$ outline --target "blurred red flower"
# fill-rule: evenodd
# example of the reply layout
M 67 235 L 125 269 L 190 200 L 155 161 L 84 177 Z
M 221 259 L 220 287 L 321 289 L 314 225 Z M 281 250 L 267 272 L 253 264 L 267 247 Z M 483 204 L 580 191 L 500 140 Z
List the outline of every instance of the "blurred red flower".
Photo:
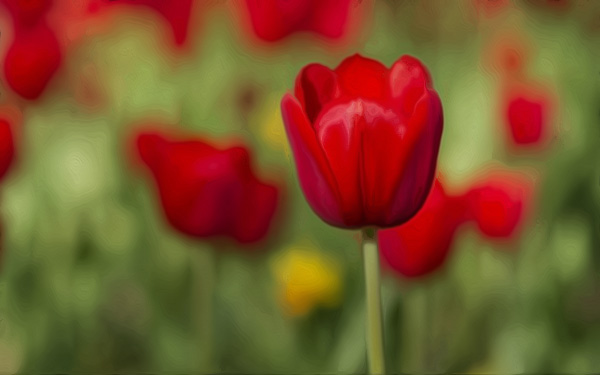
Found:
M 30 29 L 17 30 L 14 39 L 9 47 L 5 57 L 4 66 L 4 73 L 7 84 L 19 95 L 26 99 L 34 100 L 40 96 L 60 65 L 62 59 L 61 48 L 54 32 L 43 23 L 41 23 Z
M 112 4 L 122 4 L 130 6 L 144 6 L 152 9 L 158 13 L 169 25 L 172 31 L 173 41 L 176 46 L 183 46 L 187 40 L 190 21 L 194 0 L 178 0 L 174 1 L 168 0 L 92 0 L 89 9 L 93 14 Z
M 533 97 L 525 93 L 516 93 L 508 101 L 506 113 L 506 119 L 508 123 L 512 139 L 516 145 L 528 145 L 541 143 L 547 131 L 547 103 L 542 97 Z
M 465 201 L 457 197 L 448 196 L 441 182 L 437 178 L 430 193 L 421 210 L 409 221 L 399 226 L 379 231 L 378 236 L 379 247 L 384 261 L 394 270 L 404 276 L 410 278 L 424 276 L 440 268 L 446 259 L 450 251 L 456 230 L 465 218 Z
M 45 16 L 52 6 L 52 0 L 0 0 L 0 1 L 7 9 L 11 15 L 14 23 L 14 29 L 17 30 L 36 26 Z
M 343 36 L 348 26 L 350 7 L 356 0 L 246 0 L 247 9 L 252 27 L 257 37 L 268 42 L 274 42 L 282 39 L 296 32 L 311 32 L 332 39 L 337 39 Z
M 51 9 L 53 4 L 53 0 L 0 0 L 1 4 L 9 11 L 13 21 L 14 38 L 7 51 L 4 62 L 4 71 L 6 82 L 11 89 L 23 98 L 31 100 L 36 99 L 41 95 L 48 83 L 59 67 L 61 62 L 61 47 L 54 31 L 48 27 L 46 20 L 48 13 Z
M 345 59 L 334 71 L 320 64 L 310 64 L 301 71 L 296 81 L 295 97 L 287 93 L 282 100 L 282 113 L 287 133 L 294 155 L 301 186 L 311 207 L 323 220 L 332 225 L 347 228 L 370 226 L 390 227 L 405 223 L 420 209 L 430 189 L 434 177 L 443 124 L 441 103 L 425 67 L 414 57 L 403 56 L 389 69 L 377 61 L 357 55 Z
M 533 183 L 520 174 L 507 172 L 496 172 L 476 184 L 466 193 L 465 198 L 468 203 L 468 209 L 469 217 L 474 220 L 480 232 L 489 238 L 502 239 L 509 239 L 515 236 L 531 204 Z
M 195 237 L 203 237 L 224 236 L 231 237 L 241 243 L 255 242 L 265 237 L 273 218 L 278 201 L 279 190 L 274 186 L 260 181 L 255 175 L 250 163 L 249 151 L 241 146 L 224 149 L 219 149 L 200 139 L 173 140 L 157 132 L 142 132 L 136 138 L 137 149 L 142 160 L 152 173 L 156 182 L 163 209 L 167 219 L 172 226 L 183 233 Z

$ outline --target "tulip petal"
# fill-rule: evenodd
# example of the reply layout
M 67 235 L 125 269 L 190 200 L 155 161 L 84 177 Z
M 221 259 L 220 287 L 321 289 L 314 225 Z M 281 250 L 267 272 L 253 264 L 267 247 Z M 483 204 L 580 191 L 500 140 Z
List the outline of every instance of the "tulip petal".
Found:
M 388 206 L 394 195 L 398 176 L 401 170 L 398 163 L 406 151 L 404 145 L 407 130 L 394 111 L 383 108 L 376 103 L 359 100 L 336 105 L 328 109 L 314 124 L 315 131 L 328 160 L 339 187 L 343 210 L 348 225 L 364 220 L 376 224 L 386 222 L 381 213 L 388 211 Z
M 13 41 L 6 54 L 4 64 L 4 71 L 7 83 L 16 93 L 26 99 L 33 100 L 38 98 L 42 93 L 60 66 L 62 58 L 61 52 L 61 48 L 54 32 L 45 25 L 41 24 L 33 29 L 17 33 Z
M 322 114 L 314 124 L 314 129 L 337 183 L 343 216 L 347 227 L 358 226 L 362 222 L 367 222 L 384 227 L 398 225 L 412 217 L 427 195 L 435 167 L 430 161 L 435 161 L 438 152 L 428 143 L 436 142 L 434 133 L 427 132 L 428 112 L 431 108 L 425 100 L 408 124 L 404 126 L 393 110 L 387 110 L 375 103 L 357 100 L 352 102 L 335 105 Z M 399 199 L 398 188 L 404 187 L 399 208 L 392 205 Z M 437 146 L 439 143 L 439 133 L 437 139 Z M 407 178 L 411 181 L 402 181 Z
M 336 39 L 342 37 L 347 28 L 351 4 L 354 0 L 246 0 L 246 4 L 252 26 L 257 36 L 262 39 L 269 42 L 275 42 L 297 32 L 312 32 L 327 38 Z
M 542 138 L 545 122 L 545 109 L 542 102 L 523 97 L 517 97 L 509 102 L 508 106 L 507 115 L 508 121 L 513 139 L 518 144 L 533 144 L 538 142 Z
M 189 235 L 201 237 L 218 234 L 227 234 L 229 219 L 230 207 L 236 207 L 241 201 L 240 191 L 243 191 L 239 180 L 231 172 L 233 155 L 229 150 L 219 151 L 205 143 L 197 140 L 172 141 L 157 133 L 143 133 L 138 138 L 138 147 L 141 156 L 156 178 L 163 207 L 168 221 L 177 229 Z
M 192 0 L 180 0 L 176 1 L 165 1 L 158 4 L 153 7 L 166 18 L 165 19 L 169 24 L 172 30 L 174 40 L 176 45 L 180 46 L 184 44 L 187 39 L 192 10 L 193 2 Z
M 369 111 L 369 115 L 363 125 L 362 138 L 362 162 L 364 166 L 364 170 L 362 182 L 363 200 L 365 207 L 365 220 L 384 226 L 391 226 L 385 216 L 389 209 L 390 204 L 394 198 L 398 184 L 398 179 L 402 178 L 403 166 L 403 160 L 407 159 L 407 154 L 410 150 L 409 144 L 416 135 L 414 131 L 408 134 L 408 129 L 406 124 L 401 123 L 401 119 L 391 110 L 382 108 L 378 106 L 372 106 Z
M 434 177 L 443 126 L 443 119 L 441 103 L 439 98 L 435 92 L 431 91 L 416 104 L 414 112 L 409 121 L 407 129 L 407 138 L 401 160 L 396 161 L 403 167 L 397 180 L 398 185 L 395 190 L 395 196 L 391 199 L 386 221 L 386 225 L 397 225 L 411 218 L 421 207 L 429 191 Z
M 357 97 L 379 101 L 384 100 L 388 95 L 387 79 L 388 73 L 388 69 L 378 61 L 355 54 L 342 62 L 335 70 L 343 95 L 350 97 Z
M 495 174 L 486 178 L 468 191 L 465 196 L 469 203 L 469 212 L 471 217 L 476 223 L 480 231 L 489 238 L 502 239 L 510 239 L 517 233 L 526 213 L 530 210 L 531 198 L 534 188 L 533 183 L 527 176 L 517 172 L 496 172 Z
M 234 228 L 233 236 L 241 243 L 249 243 L 254 242 L 264 237 L 269 228 L 276 209 L 278 197 L 278 190 L 273 186 L 265 184 L 257 180 L 248 184 L 243 204 L 236 216 L 237 222 Z M 252 220 L 248 220 L 251 216 Z
M 91 10 L 95 11 L 103 6 L 115 4 L 124 4 L 130 6 L 144 6 L 149 8 L 158 13 L 171 29 L 173 39 L 175 46 L 183 47 L 187 39 L 189 26 L 193 8 L 194 0 L 179 0 L 175 1 L 167 0 L 121 0 L 117 1 L 111 0 L 96 0 L 96 2 L 90 2 Z
M 461 222 L 460 216 L 453 211 L 452 198 L 446 195 L 440 182 L 436 180 L 422 209 L 412 218 L 404 224 L 390 229 L 381 230 L 378 235 L 378 239 L 383 259 L 396 271 L 406 277 L 417 277 L 426 275 L 438 269 L 444 262 L 449 252 L 456 229 Z
M 231 170 L 231 157 L 225 152 L 216 152 L 204 157 L 201 153 L 194 153 L 193 145 L 202 146 L 203 142 L 188 141 L 186 142 L 174 142 L 161 150 L 164 161 L 152 169 L 157 179 L 162 203 L 169 222 L 176 228 L 189 235 L 203 237 L 211 235 L 228 234 L 231 213 L 242 201 L 241 193 L 243 189 L 242 182 Z
M 171 208 L 171 215 L 166 215 L 178 221 L 179 229 L 193 236 L 202 237 L 216 235 L 230 235 L 232 217 L 243 200 L 242 194 L 243 188 L 241 181 L 232 176 L 224 176 L 217 178 L 213 177 L 208 179 L 190 176 L 181 181 L 180 186 L 173 184 L 170 193 L 171 203 L 168 207 L 165 201 L 165 207 Z
M 309 13 L 311 18 L 307 28 L 308 28 L 326 37 L 333 38 L 338 38 L 343 35 L 348 18 L 351 0 L 318 0 L 313 2 L 316 8 L 314 11 Z
M 187 165 L 193 161 L 208 155 L 215 151 L 215 148 L 203 142 L 196 140 L 174 141 L 157 132 L 144 132 L 137 135 L 136 142 L 138 152 L 142 160 L 154 173 L 160 173 L 159 169 L 169 164 L 171 160 L 175 161 L 180 165 Z
M 390 71 L 389 78 L 390 92 L 393 104 L 398 106 L 399 113 L 409 116 L 414 109 L 415 105 L 424 94 L 428 88 L 432 87 L 431 79 L 426 69 L 419 60 L 411 56 L 405 55 L 395 62 Z
M 156 157 L 158 153 L 157 151 L 161 146 L 165 146 L 167 143 L 166 139 L 162 135 L 155 133 L 140 133 L 136 138 L 136 144 L 139 156 L 144 163 L 151 169 L 155 168 L 156 164 L 161 158 Z
M 304 0 L 290 0 L 286 1 L 270 0 L 246 0 L 246 4 L 250 16 L 253 29 L 257 36 L 265 41 L 272 42 L 282 39 L 292 33 L 297 29 L 302 29 L 302 23 L 311 11 L 311 3 Z
M 335 73 L 328 68 L 320 64 L 310 64 L 303 69 L 298 76 L 295 87 L 295 95 L 302 105 L 307 116 L 311 123 L 313 123 L 325 105 L 334 99 L 339 96 L 339 88 L 337 82 Z
M 522 209 L 522 200 L 518 199 L 513 199 L 507 191 L 497 187 L 490 187 L 483 189 L 479 192 L 479 203 L 477 219 L 478 226 L 482 232 L 489 237 L 504 238 L 509 238 L 515 230 L 520 220 Z
M 363 149 L 361 141 L 362 131 L 365 126 L 365 107 L 369 107 L 368 112 L 373 111 L 372 106 L 377 108 L 377 104 L 365 103 L 360 100 L 333 106 L 321 115 L 314 124 L 314 131 L 325 155 L 337 184 L 345 226 L 349 227 L 357 225 L 362 222 L 364 205 L 362 188 L 361 184 L 363 171 L 362 156 Z
M 52 7 L 52 1 L 50 0 L 24 1 L 20 0 L 0 0 L 0 1 L 8 10 L 13 15 L 15 29 L 31 27 L 35 26 L 47 13 Z
M 310 123 L 303 111 L 299 102 L 289 94 L 286 94 L 282 100 L 281 106 L 284 123 L 290 144 L 293 151 L 300 183 L 307 200 L 314 211 L 324 220 L 333 225 L 340 226 L 345 225 L 340 210 L 336 183 L 331 170 Z

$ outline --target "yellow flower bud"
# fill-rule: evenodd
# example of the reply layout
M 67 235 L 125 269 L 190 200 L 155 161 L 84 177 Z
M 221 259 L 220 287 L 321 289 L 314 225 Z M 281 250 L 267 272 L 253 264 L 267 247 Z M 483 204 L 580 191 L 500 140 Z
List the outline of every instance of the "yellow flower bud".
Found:
M 276 281 L 278 298 L 285 312 L 291 316 L 304 316 L 310 313 L 317 307 L 324 307 L 329 308 L 336 307 L 341 302 L 342 292 L 342 272 L 338 262 L 311 246 L 296 245 L 287 249 L 282 253 L 278 254 L 272 263 L 272 268 Z

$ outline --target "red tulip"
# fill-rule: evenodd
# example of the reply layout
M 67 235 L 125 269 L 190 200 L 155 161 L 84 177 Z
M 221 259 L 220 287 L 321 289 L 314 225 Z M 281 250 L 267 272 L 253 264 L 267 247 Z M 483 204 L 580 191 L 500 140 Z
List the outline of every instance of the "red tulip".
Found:
M 532 183 L 522 176 L 507 172 L 487 177 L 467 192 L 466 197 L 468 204 L 470 216 L 476 223 L 480 231 L 489 238 L 504 239 L 512 238 L 516 233 L 524 217 L 531 199 Z
M 347 27 L 350 7 L 354 0 L 246 0 L 247 7 L 251 23 L 255 33 L 260 39 L 270 42 L 278 41 L 296 32 L 311 32 L 332 39 L 336 39 L 342 37 Z
M 53 31 L 48 28 L 45 24 L 40 24 L 34 28 L 29 30 L 16 31 L 15 38 L 9 48 L 5 57 L 4 70 L 6 81 L 11 88 L 18 94 L 24 98 L 32 100 L 39 97 L 58 68 L 61 62 L 61 48 L 57 39 Z
M 419 210 L 428 194 L 434 177 L 443 124 L 441 102 L 433 89 L 427 69 L 416 59 L 405 55 L 389 69 L 377 61 L 355 55 L 345 60 L 333 71 L 320 64 L 310 64 L 303 69 L 296 80 L 295 97 L 287 93 L 282 100 L 282 113 L 288 137 L 294 154 L 301 186 L 311 207 L 326 222 L 337 227 L 354 228 L 369 226 L 390 227 L 405 223 Z
M 404 224 L 396 227 L 379 231 L 378 235 L 379 247 L 383 258 L 391 268 L 406 277 L 419 277 L 430 273 L 441 267 L 450 251 L 456 230 L 465 218 L 463 199 L 448 196 L 439 180 L 436 180 L 430 193 L 422 208 L 414 217 Z
M 537 144 L 541 142 L 545 134 L 547 126 L 547 109 L 546 104 L 542 99 L 525 96 L 528 94 L 520 94 L 510 99 L 508 103 L 507 114 L 507 121 L 509 125 L 512 138 L 515 144 L 520 145 L 528 145 Z
M 11 14 L 14 24 L 15 29 L 27 28 L 36 26 L 44 17 L 52 5 L 52 0 L 1 0 L 0 2 L 5 5 L 5 6 Z
M 242 147 L 234 147 L 226 149 L 218 149 L 200 139 L 172 140 L 159 133 L 147 132 L 138 135 L 136 142 L 140 157 L 152 173 L 157 185 L 163 210 L 169 223 L 179 231 L 194 237 L 229 236 L 241 243 L 248 243 L 258 241 L 266 235 L 275 212 L 278 198 L 278 188 L 258 180 L 251 168 L 249 151 Z
M 174 42 L 177 46 L 181 46 L 185 44 L 188 34 L 188 29 L 194 0 L 178 0 L 174 1 L 170 0 L 95 0 L 91 3 L 90 10 L 94 12 L 98 11 L 103 5 L 112 4 L 123 4 L 135 6 L 139 5 L 151 8 L 163 17 L 165 21 L 169 24 L 172 31 Z

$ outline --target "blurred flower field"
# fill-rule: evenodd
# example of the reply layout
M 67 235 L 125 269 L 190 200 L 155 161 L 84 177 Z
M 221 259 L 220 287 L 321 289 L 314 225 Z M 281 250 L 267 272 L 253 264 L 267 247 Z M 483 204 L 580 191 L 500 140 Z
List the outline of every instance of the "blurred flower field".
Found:
M 410 78 L 402 104 L 413 101 L 412 83 L 421 81 L 438 95 L 443 109 L 443 129 L 431 192 L 421 195 L 423 206 L 405 224 L 379 230 L 384 351 L 387 373 L 594 373 L 600 371 L 600 53 L 600 2 L 582 0 L 328 1 L 272 0 L 0 0 L 0 192 L 0 373 L 291 373 L 367 373 L 365 291 L 359 232 L 351 212 L 327 222 L 326 197 L 306 193 L 313 181 L 298 174 L 298 148 L 291 147 L 285 130 L 295 124 L 283 97 L 298 101 L 312 124 L 325 116 L 330 75 L 350 86 L 373 89 L 364 75 L 334 69 L 343 63 L 382 64 L 390 76 L 397 62 Z M 414 154 L 416 176 L 437 151 L 432 145 L 430 155 Z M 400 58 L 410 54 L 424 67 L 415 74 L 413 61 Z M 324 65 L 313 77 L 306 67 L 313 63 Z

